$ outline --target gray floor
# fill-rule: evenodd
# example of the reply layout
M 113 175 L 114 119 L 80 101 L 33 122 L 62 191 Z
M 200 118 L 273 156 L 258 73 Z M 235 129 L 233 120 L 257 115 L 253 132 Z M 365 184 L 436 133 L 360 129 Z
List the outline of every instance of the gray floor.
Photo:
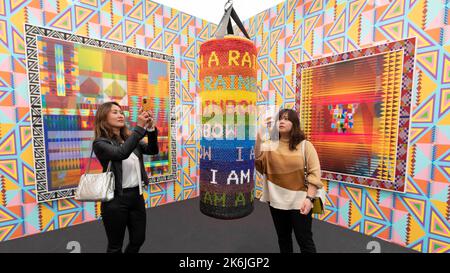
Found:
M 140 252 L 145 253 L 274 253 L 278 252 L 278 248 L 276 236 L 270 213 L 266 204 L 255 200 L 255 209 L 252 214 L 244 218 L 236 220 L 219 220 L 202 215 L 199 210 L 199 198 L 170 204 L 147 210 L 148 223 L 147 230 L 147 239 Z M 106 237 L 102 223 L 99 220 L 67 228 L 0 243 L 0 253 L 20 253 L 24 252 L 33 253 L 57 253 L 80 252 L 87 253 L 104 252 L 106 248 Z M 314 220 L 313 225 L 314 238 L 318 252 L 333 253 L 368 253 L 372 251 L 371 244 L 378 245 L 381 253 L 414 253 L 412 250 L 358 233 L 324 222 Z M 294 247 L 298 253 L 298 246 Z

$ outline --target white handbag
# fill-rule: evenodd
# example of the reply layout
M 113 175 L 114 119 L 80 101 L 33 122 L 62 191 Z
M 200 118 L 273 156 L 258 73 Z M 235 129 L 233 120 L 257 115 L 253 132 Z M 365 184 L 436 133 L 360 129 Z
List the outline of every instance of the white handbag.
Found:
M 92 149 L 91 153 L 87 168 L 86 173 L 81 176 L 75 195 L 75 199 L 79 201 L 109 201 L 114 198 L 115 180 L 114 174 L 110 170 L 112 162 L 110 160 L 106 171 L 107 172 L 95 174 L 89 174 L 90 166 L 93 153 Z

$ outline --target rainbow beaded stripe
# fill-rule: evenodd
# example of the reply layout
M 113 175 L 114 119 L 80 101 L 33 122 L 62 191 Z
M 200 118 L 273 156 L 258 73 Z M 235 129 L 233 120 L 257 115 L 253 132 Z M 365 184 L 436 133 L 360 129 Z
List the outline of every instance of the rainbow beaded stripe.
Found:
M 224 219 L 233 219 L 243 217 L 253 212 L 254 167 L 255 105 L 257 100 L 256 89 L 256 80 L 257 72 L 256 61 L 257 53 L 255 45 L 249 40 L 234 36 L 227 36 L 223 39 L 211 39 L 200 46 L 200 89 L 199 96 L 201 103 L 201 127 L 200 191 L 200 208 L 202 213 L 212 217 Z

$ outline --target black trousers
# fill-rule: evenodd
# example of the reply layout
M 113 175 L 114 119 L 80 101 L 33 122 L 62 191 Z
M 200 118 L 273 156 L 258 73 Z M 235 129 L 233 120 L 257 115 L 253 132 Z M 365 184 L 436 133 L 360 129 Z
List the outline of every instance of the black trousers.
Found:
M 124 251 L 127 253 L 137 253 L 145 241 L 146 227 L 146 218 L 145 203 L 142 195 L 139 194 L 139 187 L 134 187 L 136 188 L 123 189 L 123 195 L 121 196 L 116 195 L 114 199 L 108 202 L 102 202 L 101 207 L 101 213 L 103 222 L 108 240 L 107 253 L 121 253 L 126 229 L 128 227 L 129 237 L 129 243 Z
M 313 240 L 312 227 L 312 211 L 307 215 L 301 214 L 299 210 L 281 210 L 269 206 L 270 210 L 277 234 L 280 251 L 282 253 L 292 253 L 293 251 L 292 231 L 294 231 L 296 239 L 302 253 L 316 253 L 316 248 Z

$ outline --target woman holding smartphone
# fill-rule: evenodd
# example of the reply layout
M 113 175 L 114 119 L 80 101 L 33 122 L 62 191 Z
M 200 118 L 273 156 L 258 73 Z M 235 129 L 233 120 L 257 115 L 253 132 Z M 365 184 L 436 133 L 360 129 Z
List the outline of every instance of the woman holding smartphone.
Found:
M 263 184 L 262 196 L 259 201 L 268 202 L 278 239 L 280 253 L 293 253 L 292 231 L 294 233 L 302 253 L 316 253 L 316 248 L 313 240 L 312 227 L 312 208 L 317 189 L 322 188 L 320 165 L 317 153 L 311 142 L 307 141 L 304 134 L 300 128 L 300 121 L 297 113 L 291 109 L 283 109 L 278 112 L 278 117 L 274 122 L 270 117 L 266 120 L 268 128 L 275 122 L 274 128 L 271 133 L 271 140 L 266 144 L 262 144 L 261 135 L 258 131 L 255 146 L 255 167 L 258 172 L 266 175 L 266 179 Z M 305 182 L 303 152 L 301 146 L 305 140 L 305 152 L 307 160 L 307 173 L 308 187 Z
M 108 241 L 107 252 L 121 253 L 126 229 L 128 227 L 129 237 L 129 243 L 124 252 L 137 253 L 145 240 L 146 224 L 146 218 L 145 203 L 143 197 L 143 183 L 146 187 L 149 183 L 143 162 L 143 154 L 153 155 L 158 154 L 157 136 L 158 132 L 154 125 L 153 118 L 150 111 L 139 110 L 137 125 L 131 132 L 125 125 L 125 118 L 120 105 L 115 102 L 108 102 L 101 105 L 97 111 L 95 119 L 95 139 L 93 145 L 94 153 L 99 160 L 105 172 L 110 161 L 112 162 L 111 169 L 115 177 L 115 191 L 113 200 L 101 203 L 101 214 Z M 142 140 L 147 135 L 147 144 Z

